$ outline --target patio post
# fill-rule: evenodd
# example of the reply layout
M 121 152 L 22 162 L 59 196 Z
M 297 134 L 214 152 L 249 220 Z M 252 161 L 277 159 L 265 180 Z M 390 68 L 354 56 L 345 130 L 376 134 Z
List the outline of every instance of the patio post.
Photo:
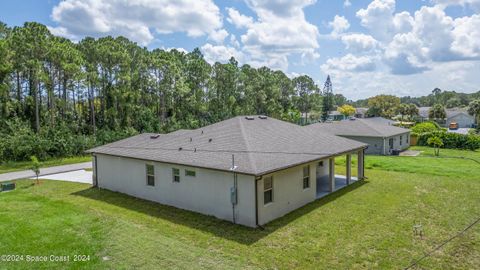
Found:
M 335 189 L 335 158 L 333 157 L 329 159 L 329 168 L 330 192 L 333 192 Z
M 364 179 L 364 149 L 358 151 L 358 180 L 360 180 Z
M 351 181 L 351 154 L 347 154 L 346 157 L 346 184 L 349 185 Z

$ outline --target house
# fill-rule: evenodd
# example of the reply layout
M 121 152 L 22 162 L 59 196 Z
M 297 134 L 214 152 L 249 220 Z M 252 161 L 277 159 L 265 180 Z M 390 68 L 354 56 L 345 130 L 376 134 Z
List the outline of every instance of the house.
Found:
M 367 116 L 368 108 L 360 107 L 355 109 L 356 111 L 354 115 L 355 118 L 366 118 Z
M 450 108 L 446 110 L 446 114 L 447 118 L 439 122 L 440 126 L 449 127 L 450 123 L 454 122 L 458 124 L 459 128 L 470 128 L 474 126 L 475 122 L 475 117 L 469 114 L 468 114 L 467 110 L 460 108 Z M 429 120 L 429 111 L 431 107 L 419 107 L 419 117 L 421 121 L 425 121 Z
M 353 119 L 329 123 L 318 123 L 307 126 L 304 128 L 316 131 L 320 133 L 327 132 L 331 134 L 359 141 L 368 144 L 368 147 L 365 152 L 367 154 L 372 154 L 387 155 L 391 154 L 393 149 L 404 150 L 410 146 L 410 130 L 408 129 L 393 126 L 394 121 L 379 117 L 372 117 L 374 118 L 357 119 Z
M 366 144 L 326 133 L 312 131 L 300 126 L 264 116 L 240 116 L 198 129 L 164 134 L 142 134 L 92 149 L 88 151 L 93 154 L 93 182 L 95 186 L 168 205 L 201 213 L 251 227 L 263 225 L 327 194 L 364 177 L 364 151 Z M 346 156 L 346 176 L 335 175 L 335 157 Z M 357 177 L 352 176 L 351 163 L 353 154 L 358 156 L 358 170 Z

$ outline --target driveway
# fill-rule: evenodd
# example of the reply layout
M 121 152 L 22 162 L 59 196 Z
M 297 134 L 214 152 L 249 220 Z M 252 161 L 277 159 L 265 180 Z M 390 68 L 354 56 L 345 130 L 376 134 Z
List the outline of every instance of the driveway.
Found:
M 92 184 L 92 171 L 78 170 L 77 171 L 73 171 L 62 173 L 47 175 L 45 175 L 38 178 L 40 179 L 57 180 L 64 181 L 81 183 Z M 34 179 L 36 178 L 32 178 L 30 179 Z
M 42 168 L 40 170 L 40 176 L 56 174 L 73 171 L 76 171 L 89 168 L 92 168 L 92 162 L 83 162 L 85 163 L 80 163 L 65 165 L 57 166 Z M 23 170 L 25 171 L 20 171 L 8 173 L 0 174 L 0 182 L 5 181 L 20 179 L 31 178 L 36 176 L 31 170 Z
M 464 134 L 468 134 L 468 131 L 471 129 L 469 128 L 459 128 L 456 130 L 452 130 L 448 129 L 448 132 L 453 133 Z

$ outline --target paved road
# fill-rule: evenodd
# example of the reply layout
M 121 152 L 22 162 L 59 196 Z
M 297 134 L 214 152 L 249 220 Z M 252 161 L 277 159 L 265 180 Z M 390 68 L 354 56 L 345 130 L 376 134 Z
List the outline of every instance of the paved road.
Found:
M 40 170 L 40 176 L 67 172 L 80 170 L 92 167 L 92 162 L 86 162 L 84 163 L 78 163 L 74 164 L 57 166 L 42 168 Z M 8 173 L 0 174 L 0 182 L 18 179 L 29 178 L 35 177 L 35 174 L 30 170 L 26 170 L 24 171 L 20 171 Z
M 82 170 L 73 171 L 55 174 L 52 174 L 39 177 L 39 179 L 57 180 L 64 181 L 81 183 L 92 184 L 92 172 L 90 171 L 86 171 L 82 169 Z

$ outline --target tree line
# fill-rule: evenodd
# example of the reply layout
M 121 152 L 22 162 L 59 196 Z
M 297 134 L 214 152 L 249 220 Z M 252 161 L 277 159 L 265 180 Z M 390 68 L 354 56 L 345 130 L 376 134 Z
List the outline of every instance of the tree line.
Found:
M 42 157 L 77 154 L 85 148 L 139 132 L 167 132 L 181 128 L 195 128 L 223 120 L 238 115 L 263 114 L 294 122 L 311 111 L 322 112 L 322 94 L 313 79 L 306 75 L 290 78 L 283 72 L 265 67 L 255 68 L 246 64 L 240 66 L 233 57 L 226 63 L 215 63 L 211 65 L 205 60 L 199 49 L 187 53 L 176 50 L 148 49 L 140 46 L 124 37 L 85 38 L 77 43 L 65 38 L 52 35 L 46 26 L 33 22 L 28 22 L 21 26 L 11 28 L 0 22 L 0 136 L 0 159 L 28 159 L 28 150 Z M 345 103 L 346 99 L 340 95 L 331 96 L 340 103 Z M 25 151 L 18 150 L 11 144 L 24 145 Z M 45 143 L 43 148 L 34 150 Z

